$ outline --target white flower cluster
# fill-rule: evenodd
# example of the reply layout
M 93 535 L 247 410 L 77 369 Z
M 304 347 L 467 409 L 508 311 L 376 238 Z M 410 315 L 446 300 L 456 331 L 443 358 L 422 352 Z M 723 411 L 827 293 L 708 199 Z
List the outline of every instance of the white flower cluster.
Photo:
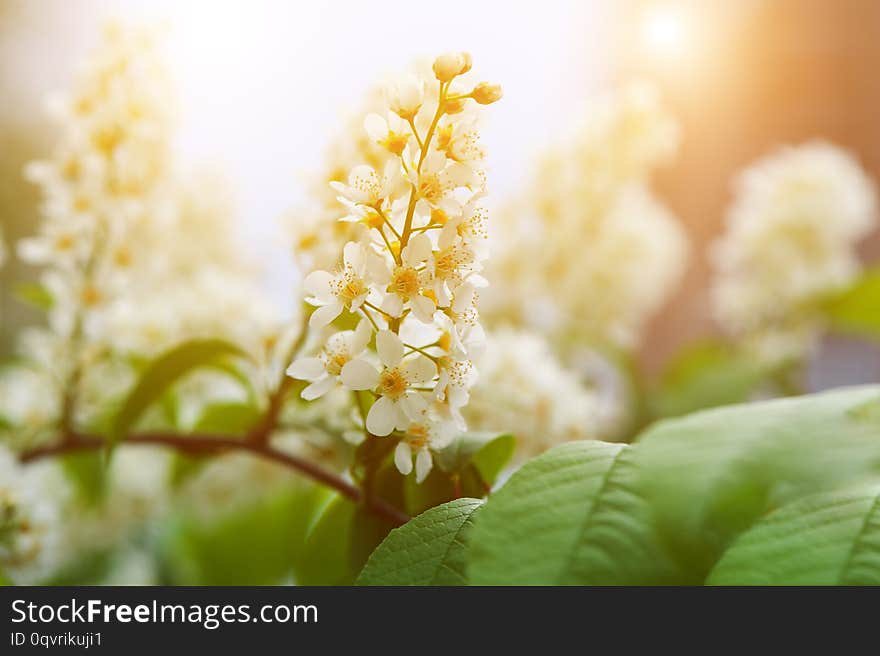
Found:
M 78 75 L 71 97 L 55 100 L 51 107 L 63 126 L 59 142 L 50 160 L 30 163 L 25 171 L 29 178 L 40 185 L 43 193 L 43 219 L 38 236 L 21 241 L 18 254 L 28 263 L 46 267 L 42 281 L 54 299 L 49 325 L 63 338 L 89 327 L 80 325 L 89 310 L 99 308 L 127 283 L 127 273 L 141 254 L 130 238 L 132 226 L 168 212 L 162 201 L 168 163 L 169 138 L 168 83 L 156 49 L 155 34 L 145 31 L 128 31 L 115 24 L 106 29 L 104 43 Z
M 493 103 L 501 97 L 500 87 L 486 83 L 468 84 L 463 77 L 471 68 L 470 56 L 463 52 L 439 56 L 432 65 L 433 76 L 406 75 L 389 89 L 386 112 L 367 115 L 363 125 L 369 138 L 391 154 L 380 171 L 366 163 L 352 168 L 346 183 L 331 183 L 347 213 L 340 221 L 360 225 L 359 237 L 345 244 L 342 261 L 334 271 L 315 270 L 303 281 L 311 303 L 316 306 L 309 323 L 313 330 L 325 329 L 344 313 L 360 317 L 355 329 L 329 332 L 318 355 L 295 360 L 288 372 L 292 377 L 312 383 L 301 393 L 305 399 L 318 398 L 340 383 L 362 402 L 364 391 L 373 403 L 363 418 L 366 431 L 377 438 L 394 434 L 399 440 L 395 450 L 395 464 L 404 475 L 412 472 L 414 459 L 417 480 L 422 481 L 432 467 L 431 451 L 445 447 L 466 426 L 461 414 L 476 376 L 472 359 L 484 340 L 476 309 L 477 290 L 487 284 L 481 273 L 486 256 L 486 213 L 480 202 L 486 192 L 485 153 L 477 130 L 478 106 Z
M 814 345 L 823 323 L 817 306 L 830 295 L 852 282 L 860 268 L 854 245 L 876 225 L 876 193 L 873 183 L 850 154 L 828 143 L 814 142 L 795 147 L 788 147 L 753 164 L 742 173 L 737 181 L 736 198 L 726 217 L 726 231 L 713 248 L 716 277 L 711 296 L 718 323 L 764 361 L 777 362 L 804 357 Z
M 578 374 L 563 367 L 544 338 L 533 333 L 502 328 L 491 332 L 484 352 L 479 359 L 480 379 L 471 391 L 470 401 L 464 413 L 471 430 L 512 433 L 517 439 L 517 459 L 522 460 L 539 454 L 549 448 L 566 441 L 599 438 L 601 414 L 600 399 L 594 391 L 585 386 Z
M 173 169 L 171 154 L 173 118 L 169 109 L 172 95 L 157 31 L 108 25 L 103 44 L 81 70 L 69 97 L 51 103 L 63 130 L 51 160 L 30 163 L 25 172 L 43 191 L 43 219 L 38 236 L 21 241 L 18 254 L 29 263 L 45 267 L 41 282 L 51 295 L 50 328 L 61 341 L 74 340 L 113 352 L 150 356 L 182 340 L 194 337 L 228 337 L 260 351 L 264 340 L 276 340 L 281 317 L 257 288 L 256 271 L 246 263 L 234 233 L 233 218 L 223 181 L 206 177 L 183 180 Z
M 505 284 L 494 286 L 485 311 L 492 322 L 524 324 L 563 339 L 574 335 L 602 345 L 628 349 L 635 346 L 645 320 L 664 302 L 684 272 L 687 256 L 687 241 L 681 226 L 650 192 L 649 181 L 653 168 L 670 159 L 677 146 L 678 130 L 651 88 L 636 84 L 606 99 L 585 116 L 582 125 L 567 141 L 547 153 L 526 196 L 499 215 L 498 252 L 489 275 Z
M 49 574 L 56 563 L 63 548 L 61 527 L 61 509 L 69 491 L 57 468 L 50 466 L 24 467 L 18 463 L 14 454 L 0 446 L 0 574 L 16 583 L 27 584 L 38 583 Z

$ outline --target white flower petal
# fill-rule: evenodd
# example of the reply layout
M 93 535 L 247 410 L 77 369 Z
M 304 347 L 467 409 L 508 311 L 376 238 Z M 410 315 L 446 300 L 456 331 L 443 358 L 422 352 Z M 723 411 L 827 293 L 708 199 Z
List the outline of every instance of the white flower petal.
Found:
M 341 370 L 341 379 L 344 386 L 352 390 L 369 390 L 375 388 L 378 383 L 380 372 L 372 365 L 364 360 L 359 359 L 355 359 L 346 363 Z
M 432 245 L 430 237 L 424 233 L 420 233 L 411 238 L 404 250 L 405 252 L 401 253 L 404 263 L 410 266 L 415 266 L 428 259 L 432 251 Z
M 372 327 L 367 319 L 362 319 L 358 324 L 355 330 L 351 336 L 350 347 L 350 352 L 351 356 L 355 357 L 361 353 L 367 346 L 372 336 Z
M 312 383 L 303 390 L 301 394 L 301 397 L 306 400 L 313 400 L 322 396 L 331 390 L 335 386 L 336 382 L 335 377 L 327 375 L 324 377 L 319 379 Z
M 318 329 L 327 325 L 333 321 L 341 314 L 344 306 L 340 303 L 336 302 L 320 307 L 312 313 L 309 322 L 309 326 L 313 329 Z
M 353 241 L 346 243 L 343 253 L 343 260 L 346 265 L 351 267 L 357 271 L 361 271 L 361 266 L 363 262 L 363 251 L 361 245 L 356 242 Z
M 409 444 L 404 441 L 400 441 L 395 449 L 394 456 L 394 462 L 399 472 L 405 476 L 412 472 L 413 466 L 411 448 Z
M 381 361 L 387 367 L 395 367 L 399 365 L 403 358 L 404 352 L 404 347 L 402 342 L 398 336 L 392 332 L 387 330 L 382 330 L 377 333 L 376 338 L 376 348 Z
M 425 323 L 431 323 L 433 320 L 433 315 L 436 308 L 433 301 L 431 299 L 421 295 L 417 295 L 410 298 L 410 302 L 413 313 L 419 320 Z
M 388 135 L 388 124 L 381 116 L 375 113 L 369 113 L 364 120 L 364 127 L 369 137 L 373 140 L 378 142 L 386 139 Z
M 323 362 L 318 357 L 304 357 L 296 360 L 289 366 L 286 372 L 288 376 L 299 380 L 314 381 L 326 373 Z
M 404 366 L 404 373 L 407 380 L 411 385 L 418 385 L 429 382 L 436 375 L 437 371 L 435 363 L 429 358 L 420 354 L 413 359 L 408 361 Z
M 454 292 L 454 300 L 452 306 L 452 311 L 458 314 L 464 312 L 472 303 L 475 292 L 473 286 L 468 283 L 464 283 L 459 285 Z
M 391 433 L 397 424 L 398 410 L 395 403 L 386 397 L 380 397 L 373 405 L 368 413 L 366 424 L 367 430 L 372 434 L 378 436 L 385 436 Z
M 416 483 L 422 483 L 432 469 L 433 462 L 431 454 L 428 449 L 423 448 L 418 451 L 416 458 Z
M 383 299 L 381 306 L 382 310 L 392 317 L 398 317 L 402 314 L 403 308 L 403 301 L 401 297 L 396 294 L 389 294 Z
M 402 430 L 406 429 L 409 423 L 421 421 L 423 413 L 428 409 L 428 403 L 421 393 L 412 390 L 396 402 L 399 409 L 399 415 L 398 428 Z
M 329 272 L 319 270 L 311 273 L 304 279 L 303 286 L 306 292 L 325 302 L 331 302 L 335 298 L 332 292 L 331 285 L 333 277 Z

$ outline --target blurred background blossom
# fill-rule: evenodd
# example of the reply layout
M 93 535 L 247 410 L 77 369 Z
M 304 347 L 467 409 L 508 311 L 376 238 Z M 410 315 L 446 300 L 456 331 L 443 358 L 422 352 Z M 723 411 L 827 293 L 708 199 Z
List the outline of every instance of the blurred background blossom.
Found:
M 67 361 L 78 310 L 88 305 L 78 419 L 96 425 L 135 379 L 138 365 L 186 338 L 223 337 L 243 347 L 255 359 L 248 392 L 219 375 L 201 373 L 182 381 L 174 408 L 153 409 L 145 423 L 186 429 L 247 427 L 254 419 L 250 403 L 278 382 L 301 315 L 301 278 L 311 270 L 333 267 L 343 244 L 364 226 L 336 221 L 343 213 L 328 183 L 346 181 L 351 167 L 366 163 L 380 169 L 389 156 L 363 129 L 363 116 L 381 109 L 390 74 L 412 63 L 425 69 L 433 53 L 468 49 L 487 79 L 504 83 L 504 101 L 480 127 L 488 152 L 489 288 L 479 293 L 488 340 L 465 416 L 472 431 L 511 431 L 518 440 L 516 463 L 568 439 L 630 439 L 647 422 L 707 406 L 880 380 L 880 349 L 864 333 L 880 334 L 876 184 L 880 170 L 880 82 L 872 69 L 880 42 L 880 6 L 869 2 L 611 0 L 487 3 L 450 0 L 430 15 L 401 1 L 319 3 L 135 0 L 0 0 L 0 94 L 11 101 L 0 107 L 0 355 L 0 418 L 12 425 L 10 449 L 45 441 L 66 408 L 59 392 L 76 367 Z M 294 515 L 306 525 L 332 505 L 327 497 L 272 464 L 230 454 L 208 461 L 146 447 L 121 447 L 109 468 L 86 456 L 23 469 L 4 446 L 0 453 L 0 572 L 16 581 L 229 582 L 229 567 L 212 547 Z M 329 394 L 310 406 L 291 398 L 278 422 L 278 447 L 344 472 L 359 453 L 358 418 L 338 394 Z M 129 167 L 104 169 L 99 157 L 76 162 L 122 192 L 81 198 L 69 156 L 100 152 L 102 140 L 119 138 L 77 117 L 78 102 L 108 99 L 99 126 L 132 125 Z M 98 281 L 79 279 L 81 254 L 67 252 L 69 223 L 88 234 L 95 205 L 130 217 L 115 228 Z M 162 38 L 133 45 L 111 31 L 108 48 L 89 61 L 108 18 L 153 28 Z M 41 305 L 43 288 L 72 303 L 53 306 L 48 320 L 16 297 Z M 277 582 L 277 571 L 240 572 L 246 582 Z M 149 52 L 130 80 L 120 62 Z M 287 547 L 288 534 L 253 537 Z

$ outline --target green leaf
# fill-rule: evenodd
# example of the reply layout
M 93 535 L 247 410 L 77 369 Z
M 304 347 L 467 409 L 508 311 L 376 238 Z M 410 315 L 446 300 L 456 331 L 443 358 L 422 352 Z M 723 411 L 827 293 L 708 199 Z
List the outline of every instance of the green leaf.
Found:
M 95 505 L 103 499 L 107 488 L 108 471 L 104 461 L 105 454 L 98 452 L 80 452 L 67 454 L 60 458 L 61 468 L 76 491 L 80 499 L 88 505 Z
M 295 577 L 297 584 L 306 586 L 317 585 L 351 585 L 372 552 L 390 532 L 393 526 L 369 511 L 346 498 L 337 495 L 326 507 L 308 534 L 302 557 L 295 568 Z
M 297 585 L 345 585 L 351 582 L 352 576 L 348 554 L 351 537 L 351 529 L 356 506 L 344 497 L 335 496 L 320 515 L 307 536 L 302 556 L 295 568 L 295 577 Z
M 167 582 L 173 585 L 272 585 L 280 583 L 288 576 L 302 555 L 309 526 L 329 495 L 325 488 L 317 486 L 302 487 L 297 485 L 269 495 L 262 500 L 234 509 L 212 520 L 206 520 L 185 511 L 176 515 L 166 527 L 161 544 L 161 556 Z
M 51 293 L 44 285 L 33 282 L 25 282 L 16 286 L 14 293 L 17 299 L 26 304 L 43 311 L 49 311 L 54 305 L 54 298 Z
M 261 417 L 259 408 L 251 404 L 236 402 L 220 402 L 206 405 L 202 410 L 201 414 L 194 427 L 195 431 L 219 434 L 238 435 L 246 434 L 250 430 L 258 423 Z
M 880 339 L 880 268 L 875 268 L 865 271 L 859 279 L 848 289 L 838 296 L 831 300 L 825 308 L 826 315 L 830 322 L 833 329 L 845 333 L 876 339 Z
M 188 341 L 166 352 L 147 366 L 123 403 L 112 424 L 108 443 L 111 448 L 130 431 L 148 408 L 155 402 L 161 398 L 168 388 L 184 376 L 201 367 L 210 366 L 228 356 L 244 356 L 243 352 L 235 345 L 225 341 L 216 339 Z
M 372 554 L 357 580 L 358 585 L 466 585 L 465 562 L 467 535 L 472 525 L 474 512 L 483 504 L 479 499 L 458 499 L 431 509 L 415 518 L 403 526 L 392 531 Z
M 665 417 L 678 416 L 707 408 L 747 401 L 768 377 L 771 372 L 750 359 L 739 356 L 731 348 L 719 342 L 704 342 L 686 348 L 675 356 L 662 376 L 659 386 L 650 395 L 648 401 L 651 414 L 655 417 Z
M 502 469 L 509 461 L 513 454 L 515 447 L 515 439 L 512 434 L 478 433 L 464 433 L 454 440 L 449 446 L 438 453 L 437 463 L 441 469 L 448 473 L 462 473 L 467 466 L 473 464 L 477 469 L 484 481 L 489 485 L 493 483 Z
M 651 504 L 662 539 L 692 582 L 702 581 L 734 538 L 766 513 L 807 495 L 835 489 L 880 472 L 880 415 L 870 410 L 880 403 L 880 386 L 866 386 L 832 391 L 814 395 L 733 406 L 706 411 L 683 418 L 658 422 L 638 437 L 636 443 L 643 492 Z
M 841 491 L 810 496 L 783 507 L 769 515 L 739 537 L 725 553 L 708 577 L 707 584 L 716 585 L 880 585 L 880 485 L 875 484 L 857 490 Z
M 637 470 L 633 463 L 633 448 L 626 445 L 584 441 L 560 445 L 524 465 L 501 489 L 492 494 L 478 515 L 470 537 L 469 578 L 473 585 L 563 585 L 658 584 L 678 581 L 678 573 L 656 539 L 648 505 L 638 487 Z

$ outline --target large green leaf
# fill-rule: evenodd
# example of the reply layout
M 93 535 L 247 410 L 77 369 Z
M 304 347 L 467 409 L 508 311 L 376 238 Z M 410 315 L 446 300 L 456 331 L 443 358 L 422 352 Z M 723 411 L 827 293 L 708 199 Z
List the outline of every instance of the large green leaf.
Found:
M 162 397 L 171 386 L 185 375 L 201 367 L 212 366 L 227 357 L 245 355 L 238 347 L 226 341 L 215 339 L 199 339 L 185 342 L 161 355 L 146 367 L 123 403 L 112 424 L 109 439 L 109 443 L 111 447 L 130 431 L 148 408 Z
M 807 497 L 773 512 L 739 537 L 725 553 L 708 577 L 709 585 L 880 585 L 880 485 L 872 484 L 856 490 L 832 492 Z
M 880 472 L 880 387 L 870 386 L 832 391 L 821 394 L 720 408 L 657 423 L 636 439 L 637 459 L 644 496 L 650 500 L 662 539 L 687 574 L 688 582 L 702 581 L 734 538 L 766 513 L 806 495 L 835 489 Z
M 346 498 L 336 495 L 313 524 L 308 534 L 302 555 L 295 567 L 295 578 L 298 585 L 351 585 L 371 554 L 394 527 L 372 512 Z
M 725 344 L 714 342 L 705 342 L 687 347 L 673 359 L 665 371 L 658 386 L 649 397 L 649 410 L 654 417 L 668 417 L 681 415 L 707 408 L 747 401 L 768 377 L 769 371 L 748 358 L 741 357 Z
M 471 527 L 473 514 L 483 502 L 477 499 L 458 499 L 426 511 L 403 526 L 392 531 L 371 555 L 357 581 L 361 585 L 466 585 L 465 564 L 466 536 Z
M 847 290 L 829 302 L 825 309 L 826 315 L 830 321 L 833 328 L 841 332 L 858 335 L 875 339 L 880 339 L 880 268 L 874 268 L 865 271 L 861 277 Z
M 653 584 L 678 581 L 678 574 L 655 538 L 649 507 L 639 490 L 638 473 L 633 463 L 633 448 L 626 445 L 597 442 L 571 442 L 554 448 L 523 466 L 503 487 L 492 495 L 479 513 L 470 536 L 469 579 L 474 585 Z
M 215 518 L 205 519 L 186 511 L 177 514 L 166 527 L 161 544 L 161 553 L 166 582 L 175 585 L 272 585 L 280 583 L 290 574 L 302 555 L 308 530 L 315 516 L 330 493 L 321 486 L 302 487 L 295 485 L 253 503 L 232 509 Z

